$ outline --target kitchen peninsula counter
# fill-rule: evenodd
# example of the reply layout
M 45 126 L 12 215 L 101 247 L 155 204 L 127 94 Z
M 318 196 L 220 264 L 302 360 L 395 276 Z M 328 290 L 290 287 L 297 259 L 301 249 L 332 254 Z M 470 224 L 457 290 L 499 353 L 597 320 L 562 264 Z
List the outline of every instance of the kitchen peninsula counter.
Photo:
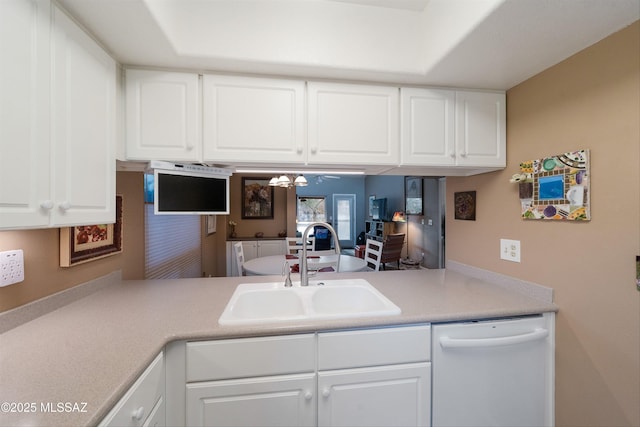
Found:
M 0 416 L 0 426 L 45 425 L 49 426 L 94 425 L 102 419 L 167 343 L 178 340 L 216 339 L 289 334 L 349 328 L 494 318 L 542 313 L 558 310 L 549 298 L 527 295 L 502 284 L 497 284 L 451 270 L 409 270 L 372 273 L 331 273 L 317 276 L 327 279 L 364 277 L 403 311 L 397 316 L 323 321 L 292 322 L 249 326 L 219 326 L 218 319 L 238 284 L 254 282 L 279 281 L 280 277 L 251 277 L 118 281 L 96 292 L 10 330 L 0 335 L 0 401 L 25 405 L 34 403 L 36 411 L 29 413 L 7 413 L 4 406 Z M 77 404 L 78 411 L 42 411 L 55 407 L 58 402 Z

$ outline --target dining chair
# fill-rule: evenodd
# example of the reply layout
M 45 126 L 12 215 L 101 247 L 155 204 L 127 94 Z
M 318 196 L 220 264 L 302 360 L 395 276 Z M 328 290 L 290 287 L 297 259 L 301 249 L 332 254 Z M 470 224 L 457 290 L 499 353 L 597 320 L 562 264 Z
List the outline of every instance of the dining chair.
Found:
M 381 266 L 384 271 L 386 268 L 386 263 L 395 262 L 397 263 L 397 268 L 400 269 L 400 264 L 401 254 L 404 244 L 405 234 L 401 233 L 396 234 L 388 234 L 383 243 L 383 247 L 381 257 Z
M 297 255 L 302 249 L 302 237 L 286 237 L 286 254 L 291 255 Z M 315 238 L 310 236 L 307 240 L 307 251 L 314 251 L 315 247 Z
M 380 267 L 383 243 L 379 241 L 372 239 L 367 239 L 364 259 L 367 267 L 374 271 L 379 271 Z
M 238 242 L 233 244 L 236 260 L 238 272 L 238 276 L 243 276 L 245 275 L 244 268 L 244 254 L 243 249 L 242 242 Z

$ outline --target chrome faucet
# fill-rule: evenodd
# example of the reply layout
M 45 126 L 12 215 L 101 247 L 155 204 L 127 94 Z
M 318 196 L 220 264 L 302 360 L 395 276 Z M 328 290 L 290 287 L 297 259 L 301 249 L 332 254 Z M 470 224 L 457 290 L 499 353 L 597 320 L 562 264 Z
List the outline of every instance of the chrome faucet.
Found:
M 336 271 L 339 271 L 340 257 L 340 253 L 341 251 L 337 234 L 334 229 L 330 224 L 323 222 L 313 222 L 307 226 L 302 235 L 302 258 L 299 262 L 300 268 L 301 286 L 308 286 L 308 276 L 307 253 L 307 241 L 309 232 L 313 227 L 318 225 L 326 227 L 330 230 L 334 243 L 334 248 L 338 256 L 338 259 L 336 267 Z

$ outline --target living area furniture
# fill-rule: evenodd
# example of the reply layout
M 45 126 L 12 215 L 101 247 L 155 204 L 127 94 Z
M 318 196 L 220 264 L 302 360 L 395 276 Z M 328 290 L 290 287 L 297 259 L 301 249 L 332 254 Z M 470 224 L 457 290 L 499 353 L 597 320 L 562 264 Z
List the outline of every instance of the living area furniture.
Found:
M 384 240 L 383 245 L 381 259 L 380 263 L 384 271 L 385 267 L 385 264 L 391 262 L 396 262 L 398 270 L 400 268 L 400 264 L 401 254 L 404 243 L 405 233 L 397 233 L 395 234 L 388 234 Z

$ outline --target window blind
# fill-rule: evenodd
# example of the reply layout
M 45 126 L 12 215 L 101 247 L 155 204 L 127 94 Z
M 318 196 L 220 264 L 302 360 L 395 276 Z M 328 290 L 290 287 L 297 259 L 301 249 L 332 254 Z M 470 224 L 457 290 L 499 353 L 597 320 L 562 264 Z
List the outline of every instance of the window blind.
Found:
M 201 221 L 199 215 L 154 215 L 154 204 L 145 204 L 145 277 L 149 279 L 201 277 Z

